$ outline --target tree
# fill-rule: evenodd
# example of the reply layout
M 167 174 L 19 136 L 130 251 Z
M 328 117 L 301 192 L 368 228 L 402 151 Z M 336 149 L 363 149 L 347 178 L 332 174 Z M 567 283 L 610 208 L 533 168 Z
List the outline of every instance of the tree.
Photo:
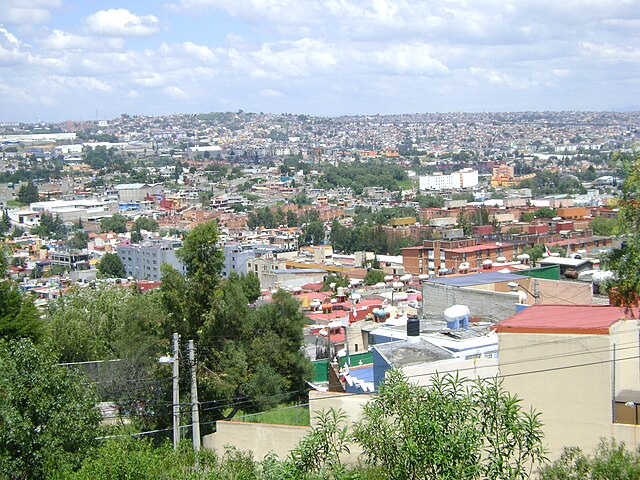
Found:
M 170 414 L 169 409 L 161 409 L 157 402 L 166 400 L 169 390 L 165 388 L 166 382 L 153 380 L 159 375 L 165 375 L 158 371 L 156 360 L 168 350 L 168 338 L 163 338 L 164 333 L 162 327 L 166 317 L 158 291 L 141 292 L 133 288 L 114 285 L 105 287 L 73 289 L 50 304 L 46 318 L 45 341 L 60 362 L 77 362 L 119 359 L 119 361 L 101 364 L 99 369 L 90 370 L 93 380 L 97 382 L 97 388 L 100 400 L 114 402 L 124 411 L 128 411 L 130 416 L 135 416 L 141 426 L 154 428 L 158 425 L 165 426 Z M 148 405 L 149 409 L 139 409 L 140 405 Z
M 261 288 L 260 281 L 257 275 L 251 271 L 246 274 L 242 274 L 239 279 L 242 286 L 243 292 L 247 298 L 247 300 L 251 303 L 255 302 L 261 295 Z
M 76 230 L 74 234 L 71 236 L 67 242 L 67 246 L 71 249 L 80 250 L 87 248 L 89 238 L 87 233 L 81 230 Z
M 323 282 L 322 289 L 324 291 L 328 291 L 333 289 L 337 289 L 339 287 L 345 287 L 349 286 L 349 280 L 346 276 L 339 274 L 332 274 L 327 275 Z M 333 283 L 333 287 L 331 286 Z
M 319 221 L 314 221 L 309 223 L 303 227 L 300 242 L 303 245 L 321 245 L 324 243 L 325 235 L 325 231 L 324 224 Z
M 7 210 L 6 209 L 2 211 L 2 215 L 0 219 L 0 237 L 3 236 L 8 233 L 11 227 L 11 225 Z
M 590 227 L 595 235 L 610 236 L 613 234 L 616 226 L 616 219 L 603 217 L 604 216 L 596 216 L 590 223 Z
M 138 217 L 134 222 L 134 229 L 139 230 L 145 230 L 150 232 L 154 232 L 158 231 L 158 226 L 159 228 L 158 222 L 154 219 L 150 217 Z
M 52 215 L 44 213 L 40 218 L 40 224 L 36 227 L 32 229 L 32 233 L 43 238 L 62 239 L 66 238 L 67 230 L 64 224 L 57 214 L 54 219 Z
M 609 288 L 615 288 L 616 296 L 620 298 L 622 305 L 628 308 L 638 306 L 640 290 L 640 154 L 626 160 L 623 165 L 627 175 L 625 180 L 621 187 L 618 222 L 614 231 L 619 234 L 631 233 L 626 237 L 619 248 L 612 250 L 605 262 L 605 267 L 615 272 L 615 279 L 608 283 Z
M 535 212 L 534 215 L 535 218 L 552 218 L 556 216 L 557 216 L 557 210 L 552 208 L 546 207 L 542 207 Z
M 640 478 L 640 449 L 630 451 L 626 449 L 624 442 L 618 442 L 613 438 L 609 440 L 602 439 L 592 456 L 585 455 L 581 449 L 576 447 L 565 447 L 559 459 L 541 469 L 539 476 L 541 480 L 578 480 L 587 479 L 598 480 L 621 479 L 633 479 Z
M 448 478 L 463 479 L 527 479 L 532 469 L 546 460 L 542 444 L 543 434 L 538 413 L 523 411 L 518 398 L 503 390 L 499 379 L 471 381 L 450 375 L 435 377 L 429 387 L 412 384 L 400 371 L 390 370 L 380 387 L 378 396 L 364 406 L 362 420 L 354 426 L 354 439 L 362 448 L 367 464 L 378 467 L 381 478 L 396 479 Z
M 78 467 L 90 448 L 96 443 L 100 414 L 95 407 L 96 399 L 93 389 L 83 381 L 73 370 L 56 365 L 56 359 L 47 349 L 35 347 L 28 339 L 12 341 L 0 340 L 0 389 L 3 393 L 0 397 L 0 473 L 3 478 L 31 478 L 35 479 L 64 478 Z
M 126 277 L 126 271 L 123 263 L 120 257 L 115 253 L 107 253 L 102 256 L 101 260 L 97 263 L 97 268 L 102 276 L 106 278 L 122 278 Z
M 187 234 L 182 246 L 176 254 L 186 268 L 186 277 L 166 263 L 161 266 L 162 276 L 162 283 L 161 287 L 163 302 L 171 320 L 167 325 L 167 335 L 177 331 L 186 338 L 198 338 L 198 332 L 204 321 L 205 315 L 209 312 L 220 281 L 220 274 L 223 263 L 223 256 L 218 246 L 218 229 L 215 221 L 199 224 Z
M 102 232 L 107 232 L 122 233 L 126 232 L 127 226 L 127 218 L 120 214 L 115 214 L 112 216 L 103 218 L 100 223 L 100 228 Z
M 143 237 L 139 229 L 135 228 L 131 233 L 131 242 L 137 244 L 141 243 L 143 241 Z
M 42 321 L 30 295 L 21 292 L 18 286 L 10 280 L 6 279 L 0 279 L 0 333 L 0 337 L 5 338 L 29 338 L 34 341 L 38 341 L 41 338 L 43 327 Z M 4 269 L 0 277 L 4 276 Z
M 17 197 L 19 202 L 25 204 L 29 204 L 34 203 L 39 201 L 38 189 L 30 180 L 26 185 L 23 185 L 19 188 Z
M 372 269 L 366 273 L 364 280 L 365 285 L 374 285 L 378 283 L 384 282 L 384 278 L 385 274 L 382 270 Z

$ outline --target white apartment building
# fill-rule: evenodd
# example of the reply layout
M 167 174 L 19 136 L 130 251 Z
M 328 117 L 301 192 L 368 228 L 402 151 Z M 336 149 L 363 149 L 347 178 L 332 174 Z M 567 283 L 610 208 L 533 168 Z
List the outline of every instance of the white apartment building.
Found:
M 428 190 L 435 191 L 468 188 L 474 187 L 478 185 L 478 171 L 470 168 L 465 168 L 447 175 L 440 173 L 436 173 L 432 175 L 422 176 L 419 177 L 419 186 L 420 190 Z

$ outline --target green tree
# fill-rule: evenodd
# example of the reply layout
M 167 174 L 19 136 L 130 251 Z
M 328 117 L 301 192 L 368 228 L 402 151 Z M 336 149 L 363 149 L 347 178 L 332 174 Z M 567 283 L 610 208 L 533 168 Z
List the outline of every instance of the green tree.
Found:
M 444 207 L 445 201 L 443 197 L 439 195 L 430 195 L 418 194 L 414 200 L 419 204 L 420 208 L 440 208 Z
M 150 232 L 154 232 L 158 231 L 159 226 L 157 221 L 150 217 L 138 217 L 134 222 L 134 228 L 137 230 L 145 230 Z
M 314 221 L 305 225 L 302 230 L 302 234 L 300 238 L 300 245 L 320 245 L 324 244 L 325 235 L 325 231 L 324 224 L 319 221 Z
M 535 214 L 531 212 L 524 212 L 521 214 L 520 221 L 525 222 L 530 222 L 534 220 L 535 218 Z
M 43 325 L 40 316 L 34 304 L 30 294 L 22 293 L 17 285 L 9 279 L 0 279 L 0 337 L 5 338 L 29 338 L 37 342 L 42 336 Z M 5 275 L 3 269 L 1 277 Z
M 382 478 L 398 479 L 450 478 L 461 479 L 527 479 L 533 469 L 546 460 L 542 443 L 543 435 L 539 414 L 523 411 L 518 398 L 503 390 L 498 379 L 472 381 L 449 375 L 435 377 L 428 388 L 413 384 L 397 370 L 390 370 L 380 388 L 377 397 L 366 404 L 363 410 L 363 419 L 354 426 L 354 439 L 362 447 L 366 463 L 378 467 Z
M 557 216 L 557 210 L 552 208 L 546 207 L 542 207 L 535 212 L 534 215 L 535 218 L 552 218 Z
M 114 402 L 136 419 L 140 427 L 154 428 L 166 426 L 170 415 L 169 408 L 160 408 L 167 399 L 169 389 L 163 388 L 167 382 L 153 380 L 160 375 L 166 375 L 157 366 L 156 359 L 167 352 L 169 347 L 162 328 L 166 316 L 158 291 L 141 292 L 134 288 L 113 285 L 99 288 L 85 288 L 72 290 L 51 303 L 47 311 L 45 341 L 60 362 L 77 362 L 118 359 L 120 361 L 101 364 L 99 369 L 91 370 L 93 380 L 97 382 L 100 400 Z M 139 410 L 141 401 L 149 405 L 150 409 Z
M 183 242 L 183 246 L 178 250 L 177 255 L 186 269 L 186 277 L 168 264 L 161 265 L 162 277 L 162 283 L 161 288 L 163 301 L 170 320 L 167 326 L 166 335 L 176 332 L 182 334 L 184 338 L 198 338 L 198 333 L 204 322 L 205 316 L 210 310 L 219 285 L 223 261 L 223 256 L 218 246 L 218 229 L 215 221 L 200 224 L 188 233 Z
M 115 253 L 105 253 L 102 257 L 98 263 L 97 268 L 101 276 L 105 278 L 122 278 L 126 277 L 126 271 L 123 263 L 120 257 Z
M 247 298 L 247 300 L 251 303 L 255 302 L 261 295 L 261 290 L 260 281 L 257 275 L 251 271 L 246 274 L 242 274 L 239 279 L 240 283 L 241 283 L 243 292 Z
M 36 347 L 28 340 L 10 341 L 2 340 L 0 344 L 0 409 L 0 473 L 4 479 L 35 479 L 64 478 L 73 470 L 77 468 L 96 440 L 100 415 L 95 407 L 96 399 L 93 389 L 79 378 L 73 370 L 55 365 L 56 359 L 48 350 Z
M 605 262 L 606 268 L 613 270 L 616 274 L 615 279 L 609 282 L 609 288 L 614 287 L 621 302 L 625 307 L 630 308 L 638 305 L 640 289 L 640 154 L 632 158 L 622 157 L 623 167 L 627 177 L 621 187 L 618 221 L 614 233 L 627 234 L 620 247 L 612 250 Z
M 143 241 L 143 237 L 140 230 L 136 227 L 131 233 L 131 242 L 135 244 L 139 244 Z
M 30 204 L 39 201 L 38 189 L 30 180 L 26 185 L 23 185 L 19 188 L 17 196 L 20 203 L 26 204 Z
M 0 218 L 0 237 L 1 237 L 5 235 L 10 231 L 11 225 L 7 210 L 6 209 L 2 211 L 2 215 Z
M 624 442 L 618 442 L 614 439 L 607 440 L 602 439 L 596 448 L 593 456 L 585 455 L 581 449 L 576 447 L 565 447 L 560 457 L 551 464 L 543 467 L 540 471 L 539 478 L 543 480 L 581 480 L 585 479 L 598 480 L 623 479 L 635 479 L 640 478 L 640 448 L 630 452 L 625 446 Z
M 595 235 L 610 236 L 613 234 L 616 227 L 616 219 L 608 218 L 601 216 L 596 216 L 590 223 L 590 227 Z
M 87 233 L 81 230 L 76 230 L 72 236 L 68 239 L 67 244 L 68 248 L 79 250 L 87 248 L 89 238 Z
M 60 240 L 66 238 L 67 230 L 64 224 L 57 214 L 55 218 L 51 215 L 45 213 L 40 218 L 40 224 L 36 227 L 32 229 L 32 233 L 43 238 L 48 238 Z
M 127 218 L 120 214 L 115 214 L 112 216 L 103 218 L 100 223 L 100 228 L 102 232 L 107 232 L 122 233 L 126 232 L 127 226 Z
M 382 270 L 372 269 L 367 272 L 365 276 L 364 281 L 366 285 L 373 285 L 379 283 L 384 282 L 384 278 L 385 274 Z
M 335 290 L 339 287 L 345 287 L 349 286 L 349 279 L 345 276 L 340 274 L 336 274 L 332 273 L 332 274 L 327 275 L 323 282 L 322 289 L 324 291 L 329 291 L 333 289 Z M 333 283 L 333 287 L 331 286 Z

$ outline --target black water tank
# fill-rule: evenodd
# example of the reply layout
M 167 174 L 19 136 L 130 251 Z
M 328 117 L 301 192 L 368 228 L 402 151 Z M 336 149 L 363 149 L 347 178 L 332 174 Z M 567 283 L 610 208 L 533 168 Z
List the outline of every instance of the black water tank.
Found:
M 420 335 L 420 321 L 418 317 L 416 316 L 409 316 L 407 320 L 407 336 L 411 336 L 415 337 Z

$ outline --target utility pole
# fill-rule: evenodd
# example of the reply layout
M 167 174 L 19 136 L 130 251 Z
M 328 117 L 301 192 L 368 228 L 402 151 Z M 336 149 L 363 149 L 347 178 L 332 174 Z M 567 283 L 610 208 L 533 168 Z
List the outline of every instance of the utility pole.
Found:
M 534 278 L 533 281 L 533 292 L 534 302 L 535 304 L 539 303 L 539 287 L 537 278 Z
M 179 394 L 179 337 L 178 333 L 173 333 L 173 375 L 172 377 L 173 383 L 173 439 L 174 449 L 177 449 L 180 438 L 180 407 L 179 403 L 180 399 Z
M 191 397 L 192 419 L 192 423 L 193 445 L 194 451 L 199 451 L 201 445 L 200 432 L 199 409 L 197 386 L 196 367 L 194 341 L 190 339 L 188 343 L 189 357 L 189 361 L 191 372 Z

